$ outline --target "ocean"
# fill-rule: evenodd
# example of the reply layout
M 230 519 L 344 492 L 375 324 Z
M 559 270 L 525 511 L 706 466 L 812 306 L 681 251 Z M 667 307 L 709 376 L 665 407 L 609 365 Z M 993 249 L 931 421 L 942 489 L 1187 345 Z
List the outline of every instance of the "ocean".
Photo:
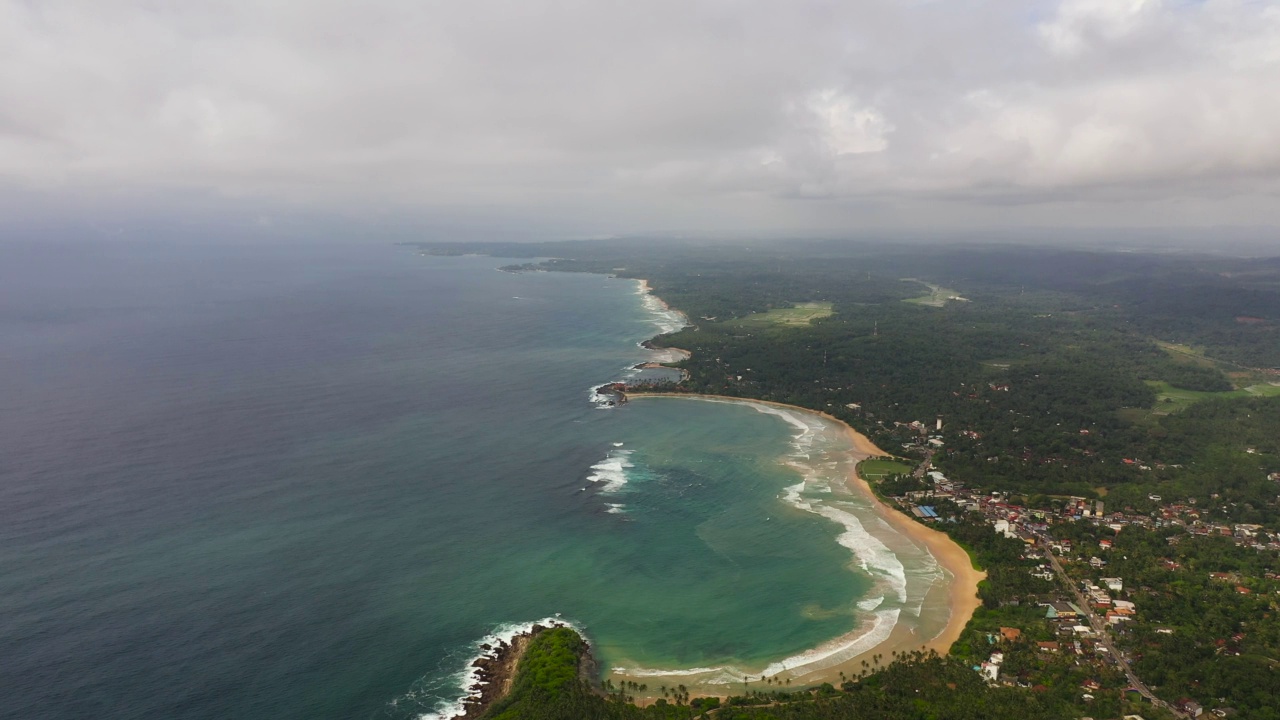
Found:
M 854 651 L 831 639 L 875 633 L 915 616 L 922 634 L 938 625 L 927 610 L 941 573 L 925 551 L 877 526 L 868 501 L 832 491 L 848 462 L 838 429 L 810 416 L 736 404 L 652 397 L 611 409 L 593 401 L 592 386 L 635 375 L 632 366 L 654 357 L 638 343 L 682 323 L 630 280 L 580 274 L 499 272 L 500 258 L 423 256 L 406 247 L 359 244 L 197 246 L 120 242 L 0 244 L 0 647 L 0 718 L 441 718 L 456 708 L 479 643 L 548 617 L 571 623 L 590 639 L 607 672 L 642 678 L 682 672 L 702 683 L 732 683 L 744 672 L 777 672 Z

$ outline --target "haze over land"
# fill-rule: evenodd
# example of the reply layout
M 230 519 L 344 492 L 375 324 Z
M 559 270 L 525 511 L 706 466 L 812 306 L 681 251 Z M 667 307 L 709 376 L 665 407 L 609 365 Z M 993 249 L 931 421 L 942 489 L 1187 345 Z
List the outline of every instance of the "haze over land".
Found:
M 1280 129 L 1280 7 L 1241 0 L 999 0 L 979 4 L 930 2 L 654 2 L 627 5 L 592 2 L 272 2 L 156 3 L 133 0 L 0 1 L 0 214 L 8 231 L 68 230 L 111 237 L 267 235 L 309 236 L 355 227 L 368 237 L 551 238 L 626 234 L 789 235 L 1006 227 L 1244 227 L 1231 233 L 1257 239 L 1279 221 Z

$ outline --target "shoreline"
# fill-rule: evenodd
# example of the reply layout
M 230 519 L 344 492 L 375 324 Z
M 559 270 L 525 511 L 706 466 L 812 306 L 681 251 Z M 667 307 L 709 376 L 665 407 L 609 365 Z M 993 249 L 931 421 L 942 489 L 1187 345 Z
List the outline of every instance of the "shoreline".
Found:
M 942 629 L 932 637 L 923 640 L 897 621 L 887 638 L 843 661 L 807 672 L 800 668 L 786 673 L 796 687 L 829 682 L 836 685 L 845 680 L 854 678 L 865 669 L 862 664 L 865 660 L 872 668 L 889 664 L 895 651 L 900 654 L 922 650 L 946 654 L 960 635 L 981 602 L 977 595 L 978 583 L 987 576 L 985 572 L 974 569 L 969 554 L 943 532 L 926 526 L 883 502 L 857 472 L 857 463 L 869 457 L 893 457 L 846 423 L 825 412 L 777 402 L 711 394 L 634 392 L 623 394 L 626 399 L 663 397 L 767 406 L 819 417 L 839 428 L 849 444 L 856 461 L 843 482 L 847 490 L 870 501 L 875 513 L 896 531 L 925 548 L 950 579 L 945 586 L 948 617 Z M 867 627 L 861 627 L 832 639 L 813 649 L 850 643 L 867 634 Z M 713 688 L 699 687 L 701 694 L 717 695 Z M 735 685 L 724 685 L 724 697 Z M 871 662 L 874 655 L 881 655 L 881 663 Z M 637 680 L 642 678 L 630 678 L 623 672 L 620 677 Z M 651 683 L 655 677 L 643 678 Z
M 653 358 L 648 362 L 656 363 L 661 366 L 681 361 L 692 357 L 692 352 L 686 349 L 667 346 L 658 346 L 653 343 L 654 338 L 671 333 L 664 331 L 639 343 L 639 346 L 653 353 L 665 353 L 667 357 Z M 662 298 L 654 294 L 651 287 L 646 279 L 636 279 L 638 286 L 638 294 L 643 298 L 651 300 L 656 303 L 663 312 L 672 313 L 680 317 L 684 326 L 678 329 L 694 327 L 684 312 L 674 309 Z
M 501 640 L 486 652 L 490 653 L 473 661 L 471 667 L 475 668 L 474 683 L 467 689 L 470 694 L 463 702 L 464 712 L 460 715 L 455 716 L 454 720 L 476 720 L 484 715 L 489 709 L 502 700 L 510 693 L 519 664 L 534 637 L 547 628 L 535 624 L 530 630 L 514 636 L 509 643 Z
M 433 709 L 418 713 L 419 720 L 478 720 L 511 693 L 522 660 L 534 639 L 540 634 L 551 629 L 569 627 L 581 634 L 581 630 L 556 618 L 547 617 L 540 620 L 517 624 L 503 624 L 484 637 L 474 646 L 470 661 L 461 670 L 459 693 L 450 700 L 444 700 Z

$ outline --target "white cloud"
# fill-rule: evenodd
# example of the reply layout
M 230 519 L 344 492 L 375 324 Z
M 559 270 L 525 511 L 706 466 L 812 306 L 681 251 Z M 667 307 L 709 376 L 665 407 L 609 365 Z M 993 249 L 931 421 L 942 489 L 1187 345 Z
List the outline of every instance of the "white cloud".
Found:
M 600 230 L 641 229 L 669 210 L 693 226 L 718 227 L 846 222 L 831 205 L 913 209 L 884 222 L 912 222 L 923 207 L 965 218 L 1000 218 L 1010 200 L 1033 207 L 1093 201 L 1108 218 L 1182 199 L 1210 208 L 1220 200 L 1224 222 L 1255 206 L 1250 222 L 1278 222 L 1274 190 L 1280 174 L 1280 8 L 1251 0 L 994 0 L 976 7 L 957 3 L 677 0 L 622 4 L 583 0 L 444 0 L 288 1 L 0 0 L 0 193 L 91 194 L 129 190 L 136 198 L 175 190 L 334 209 L 535 208 L 615 224 Z
M 808 100 L 807 107 L 816 117 L 820 125 L 820 130 L 832 152 L 838 155 L 879 152 L 888 148 L 888 135 L 894 128 L 875 107 L 860 106 L 854 97 L 833 89 L 826 89 L 815 94 Z
M 1064 54 L 1076 54 L 1086 49 L 1095 42 L 1115 42 L 1133 34 L 1145 24 L 1160 16 L 1163 5 L 1162 0 L 1065 0 L 1058 7 L 1053 20 L 1039 25 L 1039 30 L 1053 51 Z

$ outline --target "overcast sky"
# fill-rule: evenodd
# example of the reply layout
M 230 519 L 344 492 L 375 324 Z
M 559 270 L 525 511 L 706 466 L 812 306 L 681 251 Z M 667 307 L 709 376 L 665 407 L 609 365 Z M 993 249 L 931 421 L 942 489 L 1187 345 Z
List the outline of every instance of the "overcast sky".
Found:
M 451 228 L 523 228 L 533 235 L 602 235 L 640 232 L 753 233 L 840 232 L 847 228 L 930 228 L 1023 225 L 1280 225 L 1280 2 L 1255 0 L 939 0 L 737 0 L 363 0 L 0 0 L 0 209 L 8 221 L 57 217 L 111 227 L 149 216 L 241 214 L 264 226 L 320 215 Z

